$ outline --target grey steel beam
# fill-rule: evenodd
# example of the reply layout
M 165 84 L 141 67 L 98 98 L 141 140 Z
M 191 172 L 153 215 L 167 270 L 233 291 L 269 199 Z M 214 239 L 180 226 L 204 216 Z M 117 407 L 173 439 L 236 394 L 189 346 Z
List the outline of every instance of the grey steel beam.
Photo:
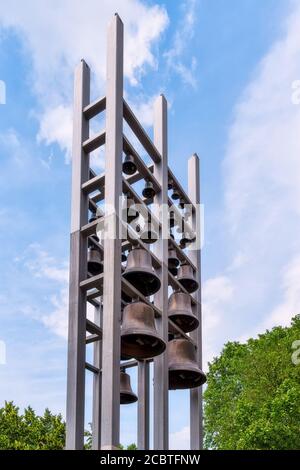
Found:
M 202 387 L 199 387 L 190 391 L 190 448 L 193 450 L 198 450 L 203 448 L 203 420 L 202 397 Z M 200 368 L 202 369 L 202 319 L 201 296 L 201 249 L 190 250 L 190 256 L 197 269 L 194 274 L 199 283 L 199 288 L 194 295 L 195 299 L 198 302 L 194 306 L 194 311 L 199 320 L 199 327 L 195 331 L 191 333 L 191 336 L 197 344 L 197 360 Z M 200 166 L 199 157 L 195 154 L 188 160 L 188 176 L 189 196 L 192 202 L 195 206 L 200 204 Z M 200 217 L 199 209 L 193 212 L 192 221 L 195 231 L 199 237 L 201 236 Z
M 83 111 L 85 116 L 87 119 L 91 119 L 105 110 L 106 104 L 106 97 L 102 97 L 102 98 L 96 100 L 91 103 L 85 107 Z
M 103 131 L 85 140 L 82 145 L 85 152 L 88 153 L 92 152 L 98 148 L 105 144 L 105 131 Z
M 67 395 L 66 430 L 66 449 L 82 449 L 84 444 L 85 360 L 86 316 L 86 294 L 80 287 L 80 282 L 86 278 L 87 272 L 87 240 L 81 234 L 81 226 L 87 223 L 88 211 L 88 197 L 81 192 L 81 184 L 88 179 L 89 171 L 89 159 L 82 149 L 82 142 L 88 138 L 89 130 L 88 122 L 83 115 L 83 108 L 90 102 L 90 71 L 88 65 L 82 60 L 75 70 L 74 97 L 73 140 L 72 163 L 72 197 L 71 220 L 70 267 L 68 349 Z
M 145 361 L 139 361 L 138 364 L 138 428 L 137 426 L 138 432 L 137 431 L 138 441 L 138 450 L 145 450 L 149 449 L 149 438 L 150 412 L 149 414 L 150 406 L 150 396 L 149 383 L 150 369 L 149 362 Z
M 168 450 L 168 365 L 167 350 L 164 353 L 154 359 L 154 449 L 159 450 Z M 154 143 L 161 155 L 161 162 L 155 162 L 154 167 L 154 175 L 161 187 L 161 192 L 156 195 L 154 199 L 156 210 L 158 211 L 168 207 L 167 185 L 168 183 L 168 147 L 167 143 L 168 139 L 167 120 L 167 102 L 164 96 L 160 95 L 155 101 L 154 110 Z M 163 313 L 162 317 L 157 319 L 157 327 L 160 334 L 167 343 L 168 341 L 168 267 L 168 210 L 163 210 L 160 228 L 160 235 L 159 239 L 155 244 L 154 250 L 157 257 L 161 260 L 162 264 L 161 268 L 157 270 L 161 280 L 161 288 L 158 293 L 154 295 L 154 303 Z M 159 218 L 159 214 L 155 215 Z
M 161 159 L 161 154 L 160 149 L 158 149 L 156 144 L 152 142 L 152 141 L 138 120 L 129 106 L 124 99 L 124 117 L 127 122 L 138 139 L 149 155 L 155 163 L 159 163 Z
M 93 355 L 93 365 L 99 369 L 99 374 L 94 374 L 93 381 L 93 392 L 92 415 L 92 450 L 100 450 L 101 446 L 101 421 L 102 383 L 102 341 L 95 341 L 93 348 L 94 348 Z M 94 324 L 97 325 L 97 328 L 102 331 L 102 309 L 101 298 L 99 304 L 94 310 Z
M 105 405 L 102 410 L 101 417 L 101 449 L 115 449 L 119 444 L 120 418 L 120 326 L 121 304 L 121 242 L 117 217 L 119 213 L 120 199 L 122 192 L 122 160 L 123 138 L 123 23 L 116 13 L 108 28 L 107 47 L 107 79 L 106 102 L 106 136 L 105 159 L 105 225 L 109 232 L 112 227 L 114 233 L 110 236 L 106 235 L 104 242 L 104 275 L 103 298 L 103 328 L 102 371 L 102 395 L 105 399 Z

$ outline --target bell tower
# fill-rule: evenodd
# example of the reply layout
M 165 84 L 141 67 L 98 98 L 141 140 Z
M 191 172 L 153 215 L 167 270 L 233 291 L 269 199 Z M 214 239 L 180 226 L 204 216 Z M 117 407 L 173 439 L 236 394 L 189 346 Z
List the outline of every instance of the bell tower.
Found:
M 93 374 L 92 417 L 92 449 L 116 449 L 120 442 L 120 406 L 136 402 L 138 408 L 137 431 L 137 444 L 139 449 L 150 449 L 150 421 L 153 420 L 153 449 L 167 451 L 169 443 L 168 397 L 175 389 L 190 389 L 190 411 L 191 449 L 202 449 L 202 384 L 206 381 L 202 369 L 201 298 L 200 190 L 199 159 L 195 153 L 188 161 L 188 194 L 168 166 L 167 100 L 162 94 L 156 99 L 154 107 L 154 137 L 152 141 L 123 97 L 123 23 L 116 13 L 108 26 L 107 45 L 107 66 L 106 95 L 93 102 L 90 101 L 90 68 L 83 59 L 75 70 L 74 95 L 70 263 L 66 449 L 84 449 L 85 377 L 87 373 Z M 92 168 L 90 154 L 104 146 L 105 172 L 98 175 Z M 147 165 L 126 134 L 125 121 L 152 162 Z M 105 113 L 105 128 L 94 136 L 90 136 L 90 119 Z M 137 367 L 138 384 L 137 391 L 132 391 L 129 370 Z M 86 347 L 89 343 L 93 345 L 93 362 L 87 362 Z M 94 307 L 94 320 L 87 318 L 87 303 Z M 153 418 L 150 414 L 150 389 L 153 385 Z M 153 368 L 154 382 L 150 385 L 150 368 Z M 174 231 L 181 235 L 176 239 Z

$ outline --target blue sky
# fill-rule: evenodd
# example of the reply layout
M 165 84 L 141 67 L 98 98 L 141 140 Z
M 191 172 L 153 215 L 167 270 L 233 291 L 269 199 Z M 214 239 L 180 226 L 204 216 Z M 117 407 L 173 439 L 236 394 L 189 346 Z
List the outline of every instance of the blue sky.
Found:
M 80 2 L 76 1 L 11 1 L 3 5 L 0 14 L 0 79 L 6 84 L 6 104 L 0 104 L 1 197 L 0 202 L 1 248 L 0 339 L 6 343 L 7 361 L 0 366 L 0 403 L 13 399 L 21 408 L 29 404 L 41 413 L 46 405 L 55 412 L 65 413 L 66 334 L 70 204 L 72 74 L 75 66 L 83 56 L 92 68 L 92 96 L 96 97 L 104 93 L 106 24 L 116 10 L 124 21 L 126 33 L 125 62 L 125 95 L 151 134 L 152 105 L 155 97 L 163 91 L 169 102 L 169 163 L 186 187 L 186 159 L 195 151 L 201 156 L 201 195 L 205 210 L 205 243 L 202 256 L 203 270 L 204 357 L 206 362 L 219 352 L 227 340 L 243 340 L 277 324 L 288 324 L 292 315 L 299 313 L 300 291 L 299 197 L 300 193 L 300 108 L 292 98 L 293 81 L 300 80 L 300 9 L 297 1 L 277 0 L 186 0 L 171 1 L 113 0 Z M 170 396 L 171 446 L 181 448 L 188 445 L 188 408 L 186 392 L 172 392 Z M 122 443 L 135 441 L 135 405 L 122 408 Z M 103 157 L 99 155 L 93 161 L 98 172 L 103 168 Z M 88 398 L 91 384 L 89 376 L 87 382 Z

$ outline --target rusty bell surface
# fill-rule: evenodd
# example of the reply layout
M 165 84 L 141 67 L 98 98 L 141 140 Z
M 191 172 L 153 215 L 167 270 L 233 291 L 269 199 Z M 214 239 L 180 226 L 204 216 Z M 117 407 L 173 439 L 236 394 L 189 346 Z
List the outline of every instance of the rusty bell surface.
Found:
M 165 341 L 161 338 L 156 329 L 154 315 L 154 311 L 151 306 L 139 301 L 127 305 L 123 311 L 123 317 L 121 331 L 121 356 L 124 358 L 148 359 L 156 356 L 162 353 L 166 347 Z
M 182 292 L 175 292 L 169 297 L 168 306 L 168 315 L 171 320 L 186 333 L 195 330 L 199 325 L 199 321 L 194 314 L 192 308 L 190 295 Z
M 87 270 L 94 276 L 102 273 L 103 271 L 103 264 L 100 251 L 98 247 L 94 245 L 92 241 L 89 240 L 88 244 L 89 244 L 88 250 L 87 261 Z M 99 242 L 99 238 L 95 236 L 93 238 L 98 242 Z
M 125 270 L 122 276 L 131 284 L 142 294 L 145 296 L 149 296 L 154 294 L 160 289 L 161 283 L 159 278 L 154 271 L 152 264 L 151 255 L 145 250 L 141 248 L 134 248 L 129 254 L 127 260 L 127 265 Z
M 192 293 L 196 291 L 198 289 L 199 285 L 197 281 L 194 276 L 193 268 L 188 264 L 182 264 L 179 268 L 177 278 L 178 282 L 185 288 L 187 292 Z
M 206 376 L 199 367 L 196 360 L 196 351 L 194 346 L 188 339 L 173 339 L 168 344 L 169 377 L 169 390 L 184 389 L 188 389 L 198 387 L 204 384 L 206 380 Z
M 133 391 L 131 387 L 130 375 L 124 372 L 120 372 L 120 404 L 130 404 L 135 402 L 139 399 Z

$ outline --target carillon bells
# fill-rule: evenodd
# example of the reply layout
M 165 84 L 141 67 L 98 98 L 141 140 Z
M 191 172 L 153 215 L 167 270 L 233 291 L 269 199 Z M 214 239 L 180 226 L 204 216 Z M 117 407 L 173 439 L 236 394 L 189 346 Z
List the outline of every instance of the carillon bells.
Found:
M 174 277 L 175 276 L 176 276 L 178 271 L 178 267 L 180 263 L 180 262 L 177 256 L 176 250 L 172 249 L 171 248 L 168 252 L 168 269 Z
M 173 181 L 172 180 L 168 180 L 168 190 L 171 190 L 173 187 Z
M 144 249 L 135 247 L 129 252 L 127 260 L 127 265 L 125 270 L 122 276 L 131 284 L 142 294 L 145 296 L 150 296 L 157 292 L 160 289 L 161 283 L 159 278 L 154 271 L 152 265 L 151 255 Z
M 136 208 L 136 206 L 133 199 L 129 198 L 126 194 L 125 196 L 126 196 L 123 201 L 123 209 L 122 207 L 123 213 L 123 220 L 130 224 L 131 222 L 139 217 L 139 214 Z
M 133 357 L 140 360 L 154 357 L 162 353 L 166 349 L 166 344 L 156 331 L 154 316 L 154 311 L 152 307 L 140 301 L 136 301 L 124 306 L 121 333 L 121 353 L 122 357 Z
M 193 268 L 188 264 L 182 264 L 179 268 L 177 278 L 178 282 L 185 288 L 187 292 L 192 293 L 194 292 L 198 289 L 199 285 L 197 281 L 194 277 Z
M 182 292 L 173 292 L 169 298 L 168 305 L 168 316 L 182 331 L 187 333 L 196 329 L 199 325 L 199 321 L 193 313 L 192 308 L 190 295 Z
M 88 247 L 87 264 L 87 268 L 88 272 L 94 276 L 102 273 L 103 271 L 103 263 L 101 257 L 101 253 L 98 247 L 89 239 L 88 242 L 89 246 Z M 96 242 L 100 242 L 98 237 L 94 235 L 93 238 Z
M 172 192 L 171 197 L 173 200 L 177 200 L 180 199 L 180 195 L 177 189 L 173 187 L 173 191 Z
M 131 387 L 130 375 L 123 371 L 121 371 L 120 374 L 120 404 L 130 404 L 136 402 L 138 399 L 137 395 L 134 393 Z
M 185 203 L 185 199 L 181 197 L 178 205 L 181 209 L 184 209 Z
M 198 387 L 202 385 L 206 382 L 206 377 L 202 370 L 199 367 L 196 360 L 196 350 L 193 344 L 188 339 L 173 339 L 168 344 L 169 377 L 169 390 L 184 389 L 188 389 Z
M 122 166 L 122 170 L 124 174 L 128 175 L 132 175 L 137 172 L 137 167 L 133 156 L 129 154 L 127 154 L 124 159 Z
M 141 231 L 140 236 L 141 239 L 144 243 L 149 244 L 155 243 L 158 239 L 158 234 L 154 231 L 152 227 L 151 222 L 147 221 L 144 226 L 143 230 Z
M 154 188 L 154 187 L 152 182 L 147 180 L 145 184 L 145 186 L 142 192 L 143 197 L 145 197 L 147 199 L 152 199 L 155 195 L 156 194 Z

